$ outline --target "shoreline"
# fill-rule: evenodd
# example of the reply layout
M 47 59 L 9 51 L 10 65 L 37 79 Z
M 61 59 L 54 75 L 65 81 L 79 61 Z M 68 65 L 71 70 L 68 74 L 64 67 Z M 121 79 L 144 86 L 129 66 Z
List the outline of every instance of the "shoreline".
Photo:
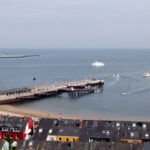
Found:
M 74 119 L 72 120 L 76 119 L 83 120 L 85 119 L 87 120 L 91 120 L 93 119 L 91 118 L 81 117 L 65 115 L 61 114 L 47 113 L 34 110 L 29 109 L 19 108 L 15 106 L 10 105 L 6 104 L 8 105 L 0 105 L 0 114 L 8 115 L 13 116 L 23 117 L 25 116 L 27 117 L 40 118 L 38 119 L 43 118 L 48 118 L 63 119 Z M 98 120 L 96 118 L 92 118 L 94 119 Z
M 47 118 L 60 119 L 64 119 L 81 120 L 103 120 L 120 121 L 134 121 L 141 122 L 139 121 L 145 122 L 149 122 L 149 120 L 143 119 L 124 119 L 112 117 L 111 119 L 106 117 L 107 118 L 103 118 L 87 117 L 76 116 L 60 114 L 50 113 L 42 112 L 35 110 L 28 109 L 24 108 L 18 108 L 17 106 L 9 105 L 11 104 L 6 104 L 4 105 L 0 105 L 0 114 L 4 115 L 15 116 L 22 117 L 26 117 L 39 118 L 37 119 L 43 118 Z

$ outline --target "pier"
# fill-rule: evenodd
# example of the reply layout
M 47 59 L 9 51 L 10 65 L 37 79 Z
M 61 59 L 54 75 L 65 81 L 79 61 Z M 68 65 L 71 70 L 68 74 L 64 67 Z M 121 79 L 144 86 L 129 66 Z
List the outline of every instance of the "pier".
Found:
M 94 93 L 94 92 L 97 88 L 99 89 L 103 88 L 104 82 L 104 80 L 98 80 L 93 79 L 89 80 L 75 81 L 63 83 L 50 85 L 46 86 L 40 86 L 32 88 L 23 88 L 8 90 L 4 91 L 0 91 L 0 104 L 4 104 L 18 102 L 32 100 L 36 100 L 48 97 L 60 95 L 63 93 L 69 93 L 69 96 L 74 97 L 79 97 L 87 94 Z

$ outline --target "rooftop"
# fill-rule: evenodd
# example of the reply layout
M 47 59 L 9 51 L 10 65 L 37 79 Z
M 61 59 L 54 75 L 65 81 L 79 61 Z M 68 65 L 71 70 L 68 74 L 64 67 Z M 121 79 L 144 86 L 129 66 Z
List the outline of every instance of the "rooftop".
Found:
M 14 127 L 15 128 L 17 132 L 23 132 L 27 123 L 28 123 L 29 119 L 30 118 L 20 117 L 5 116 L 0 115 L 0 132 L 3 131 L 11 131 L 9 132 L 13 131 Z
M 143 149 L 143 144 L 139 144 L 135 143 L 134 144 L 122 143 L 105 143 L 91 142 L 93 143 L 85 142 L 72 143 L 66 142 L 47 142 L 39 140 L 35 140 L 33 141 L 20 141 L 17 149 L 26 150 L 32 147 L 34 149 L 39 150 L 43 149 L 41 150 L 146 150 L 148 149 Z
M 133 139 L 150 140 L 150 122 L 146 122 L 118 121 L 112 121 L 92 120 L 84 120 L 81 122 L 78 120 L 60 119 L 62 120 L 52 119 L 41 119 L 39 123 L 39 125 L 33 138 L 35 140 L 45 140 L 46 142 L 47 135 L 54 135 L 59 136 L 57 135 L 66 136 L 77 136 L 79 137 L 79 141 L 84 142 L 88 142 L 90 137 L 91 138 L 108 139 L 113 142 L 117 142 L 121 140 L 122 139 Z

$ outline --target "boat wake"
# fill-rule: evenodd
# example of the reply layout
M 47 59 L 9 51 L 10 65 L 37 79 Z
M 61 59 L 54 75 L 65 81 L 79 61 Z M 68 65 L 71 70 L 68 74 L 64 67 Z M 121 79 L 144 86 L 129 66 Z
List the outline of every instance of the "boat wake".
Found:
M 121 75 L 122 78 L 124 78 L 136 81 L 137 82 L 141 82 L 141 81 L 135 78 L 128 76 Z
M 124 94 L 125 92 L 127 96 L 128 95 L 139 93 L 144 92 L 148 90 L 150 90 L 150 86 L 148 87 L 146 87 L 134 90 L 133 91 L 123 92 L 122 95 L 126 95 Z
M 114 78 L 114 79 L 111 83 L 110 81 L 108 85 L 106 82 L 105 86 L 110 86 L 108 87 L 113 86 L 116 84 L 120 81 L 120 77 L 116 77 L 118 78 Z

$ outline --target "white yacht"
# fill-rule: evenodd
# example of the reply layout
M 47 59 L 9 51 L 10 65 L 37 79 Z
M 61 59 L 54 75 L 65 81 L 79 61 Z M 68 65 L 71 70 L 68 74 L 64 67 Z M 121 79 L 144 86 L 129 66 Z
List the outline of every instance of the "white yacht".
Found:
M 148 72 L 144 72 L 143 75 L 143 77 L 150 77 L 150 73 Z
M 92 67 L 99 67 L 104 66 L 104 63 L 103 62 L 95 61 L 92 63 Z
M 123 96 L 127 96 L 128 94 L 128 92 L 122 92 L 121 95 Z

